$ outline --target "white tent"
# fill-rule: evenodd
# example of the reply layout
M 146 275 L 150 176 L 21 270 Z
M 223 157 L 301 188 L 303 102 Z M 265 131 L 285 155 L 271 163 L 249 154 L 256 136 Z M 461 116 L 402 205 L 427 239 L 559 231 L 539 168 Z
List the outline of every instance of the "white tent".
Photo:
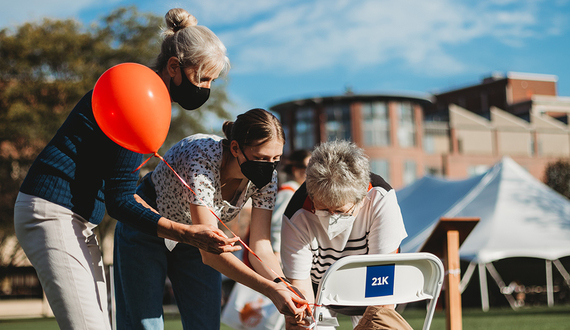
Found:
M 464 290 L 477 265 L 479 269 L 483 310 L 488 310 L 488 301 L 485 270 L 486 268 L 505 294 L 505 285 L 491 262 L 512 257 L 530 257 L 546 259 L 548 305 L 553 305 L 552 276 L 552 264 L 554 264 L 570 286 L 570 276 L 558 259 L 565 256 L 570 256 L 570 201 L 536 179 L 510 158 L 506 157 L 482 175 L 459 181 L 450 181 L 427 176 L 398 191 L 397 195 L 409 236 L 402 242 L 402 252 L 415 252 L 420 249 L 441 217 L 479 217 L 480 221 L 462 245 L 460 251 L 460 259 L 470 262 L 461 285 Z M 505 295 L 514 309 L 516 305 L 512 296 Z

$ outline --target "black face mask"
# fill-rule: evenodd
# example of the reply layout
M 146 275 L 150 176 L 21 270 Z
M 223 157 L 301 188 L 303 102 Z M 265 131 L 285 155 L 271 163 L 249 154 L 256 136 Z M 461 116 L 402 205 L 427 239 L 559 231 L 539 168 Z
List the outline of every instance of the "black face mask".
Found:
M 246 159 L 246 162 L 240 164 L 241 171 L 259 190 L 272 181 L 273 173 L 275 169 L 279 163 L 279 161 L 272 162 L 262 161 L 255 161 L 249 160 L 245 154 L 242 149 L 242 153 Z
M 198 108 L 204 104 L 208 100 L 210 93 L 210 88 L 201 88 L 193 84 L 187 77 L 182 67 L 180 67 L 182 75 L 182 81 L 180 85 L 176 86 L 171 77 L 170 84 L 170 94 L 173 101 L 178 103 L 181 107 L 187 110 L 193 110 Z

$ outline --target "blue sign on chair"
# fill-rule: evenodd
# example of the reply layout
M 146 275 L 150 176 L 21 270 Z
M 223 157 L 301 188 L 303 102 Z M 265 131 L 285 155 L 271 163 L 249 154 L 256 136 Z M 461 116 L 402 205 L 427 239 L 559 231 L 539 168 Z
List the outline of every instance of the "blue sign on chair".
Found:
M 391 264 L 387 265 L 368 266 L 366 272 L 366 282 L 365 297 L 371 297 L 388 296 L 394 294 L 394 282 L 395 264 Z

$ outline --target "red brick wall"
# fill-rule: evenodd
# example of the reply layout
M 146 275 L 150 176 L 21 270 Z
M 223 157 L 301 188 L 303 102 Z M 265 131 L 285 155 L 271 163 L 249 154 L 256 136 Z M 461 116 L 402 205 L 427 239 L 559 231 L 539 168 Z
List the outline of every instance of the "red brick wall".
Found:
M 532 95 L 543 95 L 556 96 L 556 82 L 552 81 L 538 81 L 534 80 L 514 79 L 509 79 L 509 85 L 512 96 L 511 103 L 517 103 L 531 99 Z

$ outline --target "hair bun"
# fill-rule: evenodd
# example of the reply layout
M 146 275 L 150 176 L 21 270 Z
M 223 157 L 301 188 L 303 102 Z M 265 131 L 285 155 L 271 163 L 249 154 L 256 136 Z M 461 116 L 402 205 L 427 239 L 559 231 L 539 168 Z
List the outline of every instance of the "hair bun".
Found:
M 232 129 L 234 125 L 234 122 L 232 121 L 226 121 L 223 123 L 222 130 L 223 132 L 226 138 L 226 139 L 231 140 L 232 137 L 231 132 L 232 134 Z
M 193 26 L 197 25 L 197 19 L 187 11 L 181 8 L 174 8 L 169 10 L 165 16 L 165 20 L 168 28 L 174 32 L 190 26 Z

